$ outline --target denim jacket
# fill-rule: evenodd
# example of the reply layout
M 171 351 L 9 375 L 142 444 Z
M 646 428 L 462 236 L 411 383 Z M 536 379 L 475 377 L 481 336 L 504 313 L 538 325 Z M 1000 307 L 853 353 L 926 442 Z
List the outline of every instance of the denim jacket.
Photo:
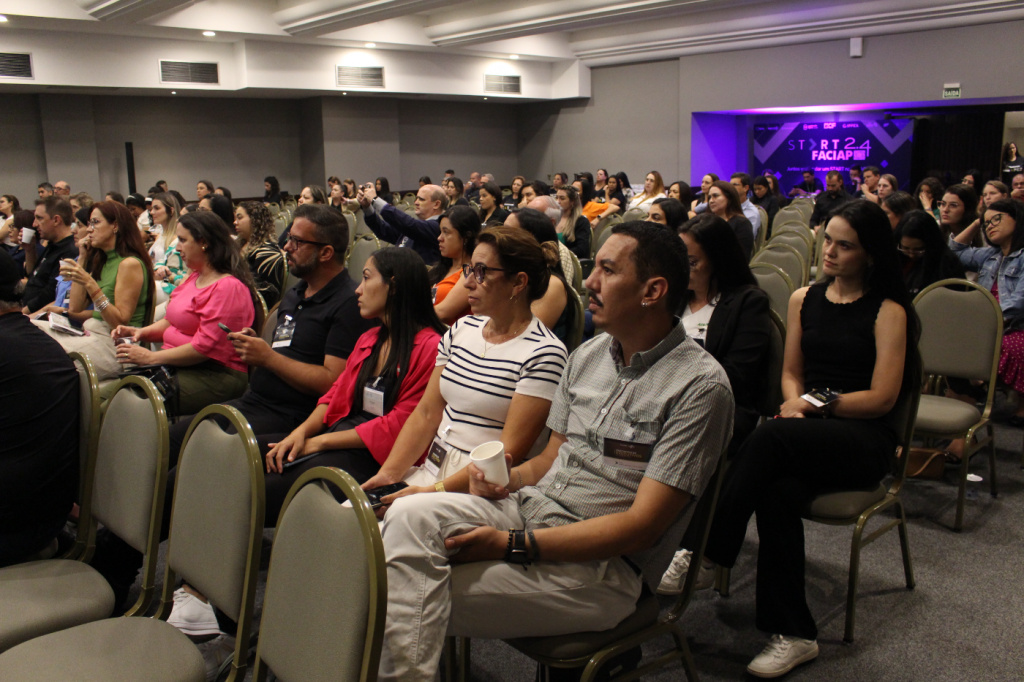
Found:
M 949 247 L 959 258 L 966 270 L 979 272 L 978 283 L 989 291 L 998 277 L 999 302 L 1003 313 L 1005 331 L 1024 327 L 1024 259 L 1024 249 L 1017 250 L 1004 257 L 1000 248 L 994 247 L 971 247 L 949 239 Z

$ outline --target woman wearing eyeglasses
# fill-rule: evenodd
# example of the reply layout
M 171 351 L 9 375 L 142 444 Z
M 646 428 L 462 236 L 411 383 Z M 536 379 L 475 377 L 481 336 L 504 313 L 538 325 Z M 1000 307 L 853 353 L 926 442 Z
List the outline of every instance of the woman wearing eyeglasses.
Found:
M 258 303 L 253 279 L 235 241 L 223 221 L 213 212 L 188 213 L 178 222 L 177 237 L 182 258 L 193 273 L 172 292 L 165 318 L 144 328 L 128 324 L 117 325 L 112 334 L 113 338 L 130 337 L 133 343 L 116 345 L 118 361 L 140 365 L 163 365 L 175 367 L 179 388 L 178 414 L 193 414 L 210 404 L 226 401 L 242 396 L 248 382 L 246 365 L 240 359 L 221 324 L 233 331 L 262 327 L 262 306 Z M 162 342 L 162 350 L 151 351 L 147 344 Z
M 403 428 L 381 470 L 362 486 L 367 489 L 408 479 L 412 486 L 398 494 L 441 491 L 468 491 L 468 452 L 484 442 L 500 440 L 515 463 L 528 456 L 544 427 L 552 399 L 566 362 L 565 346 L 531 312 L 530 303 L 543 295 L 548 285 L 548 261 L 538 241 L 524 230 L 502 225 L 481 231 L 471 261 L 463 269 L 473 314 L 457 321 L 444 335 L 438 347 L 436 367 L 424 395 Z M 409 468 L 429 452 L 421 468 L 410 473 Z
M 895 234 L 905 283 L 911 296 L 915 296 L 924 288 L 936 281 L 948 278 L 963 278 L 965 274 L 964 268 L 956 255 L 951 252 L 939 227 L 930 213 L 924 210 L 913 210 L 906 213 L 896 227 Z
M 941 200 L 938 202 L 940 226 L 945 237 L 959 234 L 974 223 L 976 227 L 978 197 L 973 188 L 964 184 L 957 184 L 946 188 Z
M 105 200 L 93 206 L 88 224 L 88 233 L 79 240 L 79 256 L 77 261 L 66 260 L 61 263 L 61 276 L 71 282 L 67 305 L 61 300 L 47 310 L 64 315 L 74 322 L 82 323 L 89 335 L 80 337 L 51 332 L 67 351 L 79 351 L 89 356 L 102 380 L 115 378 L 122 369 L 115 358 L 115 347 L 110 335 L 112 329 L 121 325 L 140 325 L 144 323 L 147 304 L 154 290 L 152 266 L 135 220 L 125 205 Z M 49 332 L 49 324 L 41 321 L 40 326 Z
M 990 203 L 984 213 L 982 224 L 985 247 L 970 247 L 978 230 L 978 221 L 950 240 L 949 245 L 967 270 L 978 272 L 978 284 L 992 291 L 1001 306 L 1004 320 L 1004 333 L 998 370 L 1000 379 L 1020 394 L 1024 395 L 1024 283 L 1021 276 L 1024 271 L 1024 222 L 1024 203 L 1011 199 L 1002 199 Z M 1008 422 L 1015 427 L 1024 427 L 1024 399 Z

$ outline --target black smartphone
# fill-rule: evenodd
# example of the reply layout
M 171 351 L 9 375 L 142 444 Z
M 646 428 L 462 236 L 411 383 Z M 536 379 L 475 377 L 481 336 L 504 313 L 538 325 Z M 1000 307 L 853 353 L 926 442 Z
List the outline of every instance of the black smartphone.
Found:
M 370 503 L 372 509 L 376 509 L 382 506 L 381 498 L 399 491 L 409 486 L 404 482 L 399 482 L 394 484 L 373 488 L 365 491 Z
M 232 333 L 232 331 L 229 327 L 222 323 L 217 323 L 218 327 L 222 329 L 226 334 L 228 334 Z

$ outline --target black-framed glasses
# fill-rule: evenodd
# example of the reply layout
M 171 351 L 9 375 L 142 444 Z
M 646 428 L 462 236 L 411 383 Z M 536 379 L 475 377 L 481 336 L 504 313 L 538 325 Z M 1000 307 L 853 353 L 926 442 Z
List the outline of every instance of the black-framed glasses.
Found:
M 898 251 L 908 256 L 915 257 L 921 256 L 925 254 L 925 248 L 918 248 L 906 247 L 902 245 L 897 246 Z
M 511 271 L 505 269 L 486 266 L 480 263 L 472 265 L 463 263 L 462 268 L 463 275 L 467 280 L 472 272 L 478 283 L 483 283 L 487 272 L 492 271 L 511 273 Z
M 330 245 L 323 242 L 301 239 L 289 234 L 285 244 L 289 243 L 296 247 L 300 247 L 307 244 L 322 247 Z
M 992 226 L 995 226 L 1000 224 L 1005 214 L 1001 213 L 997 213 L 991 217 L 993 218 L 984 221 L 984 226 L 986 229 Z

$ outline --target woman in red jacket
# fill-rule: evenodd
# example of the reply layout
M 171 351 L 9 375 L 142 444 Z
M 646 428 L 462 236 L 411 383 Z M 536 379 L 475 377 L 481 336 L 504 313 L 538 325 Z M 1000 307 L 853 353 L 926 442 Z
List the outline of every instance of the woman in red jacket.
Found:
M 420 256 L 414 250 L 389 247 L 375 252 L 364 266 L 361 284 L 357 290 L 360 313 L 364 319 L 380 319 L 381 325 L 364 333 L 349 356 L 344 370 L 310 416 L 290 434 L 257 436 L 266 454 L 267 523 L 273 524 L 290 487 L 305 470 L 318 466 L 334 466 L 349 472 L 360 483 L 373 476 L 387 457 L 401 428 L 421 398 L 433 371 L 440 335 L 445 329 L 433 309 L 426 269 Z

